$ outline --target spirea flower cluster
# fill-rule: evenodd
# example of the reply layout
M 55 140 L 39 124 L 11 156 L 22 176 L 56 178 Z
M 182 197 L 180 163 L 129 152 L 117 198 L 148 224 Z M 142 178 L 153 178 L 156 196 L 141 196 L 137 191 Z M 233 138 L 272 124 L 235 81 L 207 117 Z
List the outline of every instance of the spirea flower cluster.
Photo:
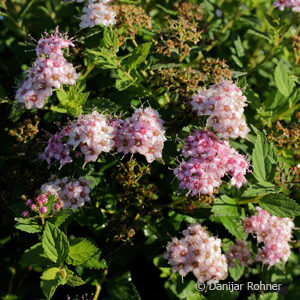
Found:
M 174 174 L 180 182 L 179 187 L 181 189 L 187 189 L 189 194 L 191 193 L 193 196 L 205 194 L 213 194 L 215 188 L 219 187 L 225 174 L 231 175 L 231 184 L 239 188 L 246 182 L 245 175 L 250 165 L 245 156 L 238 153 L 235 149 L 231 148 L 228 142 L 219 140 L 213 132 L 206 130 L 198 130 L 185 139 L 185 143 L 182 150 L 182 154 L 186 159 L 189 158 L 189 160 L 183 160 L 174 170 Z
M 229 246 L 229 250 L 225 253 L 226 259 L 227 257 L 229 267 L 233 267 L 234 268 L 236 266 L 234 260 L 235 258 L 239 261 L 242 266 L 246 267 L 252 263 L 251 255 L 246 241 L 244 240 L 236 240 L 234 245 L 233 243 Z
M 98 1 L 92 0 L 88 0 L 88 2 L 84 8 L 83 9 L 83 14 L 81 17 L 80 28 L 94 27 L 96 25 L 102 25 L 107 26 L 114 25 L 116 22 L 116 14 L 112 7 L 108 4 L 111 0 L 102 0 Z
M 48 200 L 47 195 L 43 194 L 40 194 L 33 200 L 30 199 L 26 200 L 25 204 L 32 212 L 37 213 L 42 215 L 47 214 L 48 210 L 47 203 L 48 205 Z M 29 216 L 29 212 L 30 211 L 26 210 L 22 212 L 22 217 L 26 218 L 27 217 Z
M 297 12 L 300 13 L 300 0 L 278 0 L 273 3 L 274 7 L 278 7 L 282 12 L 285 8 L 291 8 L 293 12 Z
M 189 272 L 193 272 L 198 281 L 202 283 L 207 281 L 207 284 L 216 283 L 220 280 L 224 280 L 227 276 L 227 271 L 228 267 L 225 255 L 221 251 L 221 240 L 215 237 L 210 237 L 207 231 L 200 224 L 196 223 L 191 225 L 185 230 L 183 232 L 184 237 L 181 239 L 173 238 L 172 241 L 167 244 L 167 250 L 163 256 L 169 263 L 172 267 L 172 272 L 178 272 L 182 277 L 186 276 Z
M 191 102 L 194 111 L 196 111 L 198 116 L 209 115 L 207 122 L 207 126 L 211 127 L 225 139 L 241 137 L 246 138 L 249 131 L 250 131 L 243 117 L 244 108 L 247 100 L 238 86 L 234 83 L 225 80 L 211 86 L 207 89 L 198 91 L 198 93 L 193 96 Z
M 83 115 L 49 139 L 48 144 L 44 151 L 40 156 L 41 160 L 46 160 L 51 165 L 52 160 L 59 161 L 61 167 L 67 163 L 71 163 L 73 160 L 71 156 L 71 149 L 76 150 L 75 156 L 84 155 L 85 160 L 85 164 L 91 161 L 95 161 L 102 152 L 108 152 L 114 147 L 113 136 L 113 127 L 109 125 L 107 117 L 95 111 L 91 114 Z
M 79 76 L 72 64 L 67 62 L 63 55 L 63 49 L 70 47 L 74 47 L 73 41 L 66 36 L 67 35 L 61 34 L 57 28 L 55 33 L 51 35 L 45 33 L 37 43 L 36 52 L 37 58 L 33 66 L 28 72 L 25 80 L 18 89 L 16 93 L 16 98 L 18 102 L 23 103 L 27 109 L 38 108 L 42 108 L 46 98 L 52 95 L 52 88 L 60 88 L 63 84 L 70 85 L 74 85 Z
M 95 111 L 91 114 L 86 115 L 82 115 L 79 119 L 74 121 L 50 138 L 44 152 L 40 155 L 40 159 L 45 160 L 50 164 L 54 161 L 59 161 L 61 167 L 64 165 L 73 161 L 71 153 L 75 149 L 75 156 L 84 155 L 85 164 L 91 161 L 96 161 L 99 155 L 103 152 L 110 152 L 115 146 L 118 152 L 129 153 L 133 154 L 138 153 L 144 156 L 149 163 L 162 158 L 162 152 L 165 140 L 165 130 L 163 126 L 163 121 L 159 116 L 158 112 L 149 107 L 144 109 L 136 109 L 133 115 L 125 120 L 117 119 L 113 119 L 109 120 L 106 116 Z
M 115 128 L 114 135 L 115 146 L 118 152 L 122 152 L 125 154 L 129 153 L 133 154 L 138 153 L 145 156 L 148 163 L 158 160 L 162 158 L 162 151 L 166 140 L 165 135 L 165 130 L 163 126 L 163 121 L 160 117 L 157 111 L 149 107 L 144 109 L 140 108 L 135 110 L 132 116 L 124 120 L 118 119 L 113 122 Z
M 75 210 L 85 205 L 85 203 L 90 201 L 90 188 L 89 186 L 90 182 L 83 177 L 82 177 L 77 180 L 70 180 L 66 177 L 52 181 L 46 183 L 42 186 L 40 190 L 45 194 L 49 196 L 55 196 L 55 202 L 53 208 L 54 212 L 60 209 L 72 208 L 71 209 Z
M 295 226 L 293 221 L 289 218 L 282 218 L 275 216 L 271 215 L 266 211 L 259 207 L 256 207 L 257 215 L 255 216 L 248 217 L 244 219 L 244 227 L 246 232 L 251 233 L 256 236 L 257 242 L 265 244 L 262 247 L 258 248 L 258 252 L 255 258 L 255 261 L 261 262 L 264 264 L 268 264 L 270 267 L 280 262 L 280 261 L 287 262 L 290 255 L 290 248 L 289 241 L 291 241 L 292 235 L 292 230 Z

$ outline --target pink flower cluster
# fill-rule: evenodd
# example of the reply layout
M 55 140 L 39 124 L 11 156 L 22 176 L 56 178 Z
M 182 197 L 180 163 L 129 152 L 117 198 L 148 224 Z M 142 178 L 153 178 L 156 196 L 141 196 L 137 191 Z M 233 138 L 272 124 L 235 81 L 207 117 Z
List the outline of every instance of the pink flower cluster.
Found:
M 259 207 L 256 207 L 257 215 L 255 216 L 248 217 L 244 219 L 244 227 L 246 232 L 250 233 L 255 234 L 258 243 L 264 242 L 264 246 L 258 249 L 258 252 L 255 258 L 255 261 L 261 262 L 264 264 L 268 264 L 270 267 L 280 262 L 280 261 L 287 262 L 290 255 L 290 248 L 289 241 L 291 241 L 292 236 L 291 232 L 295 225 L 291 218 L 282 218 L 275 216 L 271 215 L 266 211 Z
M 116 15 L 115 11 L 107 4 L 112 0 L 103 0 L 97 1 L 93 0 L 89 0 L 85 7 L 84 6 L 83 12 L 84 14 L 82 15 L 80 25 L 79 23 L 80 28 L 94 27 L 96 25 L 102 25 L 107 26 L 114 25 L 116 22 Z
M 76 71 L 72 64 L 67 62 L 63 55 L 63 50 L 69 46 L 74 47 L 73 42 L 67 36 L 62 34 L 60 34 L 57 28 L 55 33 L 51 35 L 47 33 L 39 40 L 36 49 L 37 58 L 27 75 L 25 80 L 16 92 L 16 98 L 18 102 L 23 103 L 27 109 L 38 108 L 42 108 L 46 98 L 52 95 L 52 88 L 60 88 L 62 84 L 72 85 L 76 84 L 76 81 L 79 75 Z
M 107 117 L 95 111 L 91 114 L 82 116 L 77 120 L 73 122 L 54 135 L 50 138 L 44 152 L 40 155 L 40 159 L 46 160 L 50 165 L 52 161 L 59 161 L 61 167 L 64 165 L 73 161 L 70 151 L 77 149 L 75 155 L 78 156 L 84 154 L 85 158 L 85 164 L 91 161 L 96 161 L 99 155 L 103 152 L 110 152 L 115 146 L 118 152 L 129 153 L 138 153 L 144 155 L 149 163 L 162 158 L 162 151 L 165 139 L 165 131 L 163 126 L 163 122 L 160 118 L 158 112 L 149 107 L 144 109 L 136 109 L 133 115 L 125 120 L 117 119 L 108 120 Z
M 131 117 L 124 119 L 126 120 L 117 119 L 112 122 L 115 128 L 114 136 L 115 146 L 118 152 L 123 152 L 124 154 L 131 153 L 138 153 L 145 156 L 148 163 L 158 160 L 162 158 L 162 151 L 166 140 L 165 135 L 165 130 L 163 126 L 163 121 L 156 110 L 154 110 L 150 107 L 143 109 L 136 109 Z
M 63 177 L 65 178 L 54 180 L 56 181 L 51 181 L 42 185 L 41 190 L 43 193 L 49 196 L 55 196 L 55 202 L 53 208 L 54 212 L 60 209 L 60 208 L 64 209 L 69 208 L 75 210 L 80 207 L 82 207 L 85 203 L 90 201 L 90 188 L 89 186 L 90 182 L 83 177 L 82 177 L 77 180 L 70 180 L 69 181 L 67 177 Z
M 235 258 L 239 261 L 242 266 L 246 267 L 251 264 L 252 264 L 251 255 L 246 241 L 244 240 L 236 240 L 235 244 L 229 246 L 229 251 L 226 252 L 225 255 L 228 261 L 229 267 L 235 268 L 234 267 L 236 266 L 234 260 Z
M 249 131 L 250 131 L 243 117 L 244 108 L 247 100 L 245 96 L 243 96 L 242 92 L 237 85 L 229 81 L 223 81 L 212 85 L 209 89 L 203 90 L 199 90 L 197 94 L 192 97 L 191 103 L 198 116 L 209 115 L 206 125 L 212 128 L 224 138 L 235 138 L 239 137 L 246 138 Z
M 48 200 L 47 195 L 43 194 L 39 194 L 34 200 L 29 199 L 25 202 L 26 206 L 28 206 L 32 212 L 42 214 L 42 215 L 47 214 L 48 210 L 48 208 L 46 205 L 48 204 Z M 24 218 L 29 216 L 29 212 L 30 211 L 26 210 L 22 212 L 22 217 L 24 217 Z
M 204 194 L 213 194 L 215 188 L 219 187 L 225 174 L 229 174 L 232 176 L 231 180 L 231 184 L 239 188 L 246 182 L 245 174 L 249 168 L 250 164 L 246 159 L 246 157 L 238 153 L 235 149 L 231 148 L 228 142 L 219 140 L 213 132 L 206 130 L 198 130 L 186 138 L 182 151 L 183 156 L 186 158 L 191 158 L 187 161 L 182 161 L 174 170 L 174 174 L 180 182 L 179 187 L 181 189 L 186 189 L 194 196 Z
M 207 281 L 207 284 L 216 283 L 220 280 L 224 280 L 227 276 L 227 263 L 225 255 L 221 253 L 221 240 L 214 237 L 210 237 L 207 231 L 199 224 L 196 223 L 191 225 L 185 230 L 183 232 L 184 237 L 181 239 L 173 238 L 172 241 L 167 244 L 167 250 L 162 256 L 167 259 L 172 268 L 172 272 L 178 272 L 182 277 L 186 276 L 188 272 L 193 272 L 198 281 L 202 283 Z
M 282 11 L 286 8 L 292 8 L 292 11 L 300 13 L 300 0 L 278 0 L 273 3 L 274 8 L 275 7 L 277 7 Z
M 85 160 L 85 164 L 91 161 L 96 161 L 99 155 L 103 152 L 108 152 L 114 147 L 113 134 L 114 128 L 110 126 L 106 116 L 95 111 L 91 114 L 83 115 L 49 139 L 48 144 L 44 151 L 40 156 L 40 159 L 45 160 L 50 164 L 52 160 L 59 161 L 61 167 L 67 163 L 71 163 L 73 160 L 70 153 L 72 149 L 77 149 L 76 156 L 84 154 Z

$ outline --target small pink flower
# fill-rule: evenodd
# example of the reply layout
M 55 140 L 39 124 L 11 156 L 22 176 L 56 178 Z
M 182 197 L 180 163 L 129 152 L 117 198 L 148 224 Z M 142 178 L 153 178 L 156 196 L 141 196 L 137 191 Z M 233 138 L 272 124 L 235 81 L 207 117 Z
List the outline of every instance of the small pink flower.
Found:
M 26 218 L 27 217 L 29 216 L 29 212 L 27 211 L 23 211 L 22 213 L 22 217 Z
M 46 206 L 42 206 L 40 209 L 40 211 L 42 214 L 46 214 L 48 212 L 48 208 Z

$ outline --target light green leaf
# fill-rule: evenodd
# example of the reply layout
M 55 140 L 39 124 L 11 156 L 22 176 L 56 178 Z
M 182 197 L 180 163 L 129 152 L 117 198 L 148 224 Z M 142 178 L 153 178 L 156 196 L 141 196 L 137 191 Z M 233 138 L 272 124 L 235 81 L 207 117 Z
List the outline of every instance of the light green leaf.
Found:
M 233 268 L 229 267 L 228 270 L 230 275 L 234 281 L 238 281 L 242 276 L 244 272 L 244 268 L 245 269 L 236 259 L 235 262 L 235 267 Z
M 281 94 L 287 97 L 290 95 L 295 85 L 289 78 L 289 74 L 286 65 L 281 62 L 279 62 L 275 69 L 275 82 L 277 87 Z
M 17 224 L 14 226 L 18 229 L 25 232 L 30 233 L 37 233 L 41 231 L 42 229 L 42 227 L 35 221 L 28 219 L 22 218 L 18 218 L 17 220 Z
M 260 133 L 259 133 L 255 142 L 255 145 L 252 156 L 253 168 L 253 174 L 255 178 L 256 178 L 258 182 L 272 182 L 274 179 L 276 168 L 277 156 L 275 152 L 274 146 Z
M 71 286 L 72 287 L 80 286 L 86 283 L 85 282 L 81 277 L 80 277 L 76 275 L 72 275 L 68 277 L 67 281 L 67 285 Z
M 214 216 L 239 216 L 238 209 L 235 200 L 226 195 L 222 195 L 221 197 L 216 199 L 216 201 L 215 201 L 211 211 L 214 213 Z
M 122 91 L 126 89 L 134 83 L 135 81 L 129 78 L 128 75 L 120 70 L 118 70 L 118 75 L 119 79 L 116 82 L 116 88 L 120 91 Z
M 116 52 L 118 52 L 119 46 L 119 41 L 118 36 L 113 29 L 109 27 L 105 27 L 104 29 L 103 36 L 103 42 L 106 48 L 114 48 L 112 49 Z
M 45 227 L 42 238 L 42 246 L 46 255 L 49 259 L 55 263 L 60 263 L 64 262 L 68 255 L 69 249 L 69 244 L 66 235 L 57 227 L 49 222 L 47 222 L 45 226 Z
M 47 300 L 51 299 L 53 295 L 54 294 L 56 289 L 60 284 L 60 282 L 58 278 L 57 279 L 51 280 L 41 280 L 41 287 L 42 291 L 45 296 Z
M 42 273 L 41 278 L 41 279 L 46 280 L 53 280 L 57 278 L 58 278 L 60 270 L 59 268 L 55 267 L 51 267 L 49 268 Z
M 300 215 L 300 205 L 298 204 L 292 199 L 282 194 L 269 194 L 259 199 L 259 203 L 260 207 L 261 207 L 273 215 L 280 217 L 287 217 L 291 218 Z
M 76 266 L 84 263 L 87 261 L 99 251 L 99 249 L 92 243 L 86 239 L 82 238 L 76 238 L 72 240 L 71 239 L 70 244 L 69 255 L 67 261 L 68 263 Z
M 147 42 L 137 47 L 131 54 L 123 63 L 125 67 L 125 69 L 129 71 L 135 68 L 141 63 L 145 61 L 147 57 L 151 47 L 152 42 Z
M 68 208 L 69 209 L 63 209 L 60 211 L 55 213 L 54 216 L 48 221 L 51 222 L 53 224 L 58 227 L 64 223 L 73 213 L 74 211 L 72 209 Z
M 279 188 L 272 184 L 268 182 L 264 182 L 262 181 L 258 183 L 253 185 L 243 192 L 242 197 L 253 197 L 260 196 L 266 194 L 275 193 L 279 191 Z

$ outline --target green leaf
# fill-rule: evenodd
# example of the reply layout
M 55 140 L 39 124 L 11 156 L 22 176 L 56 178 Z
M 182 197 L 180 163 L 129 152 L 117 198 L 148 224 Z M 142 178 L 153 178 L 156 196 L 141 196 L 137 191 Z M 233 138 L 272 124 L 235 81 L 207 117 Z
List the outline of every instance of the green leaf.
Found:
M 122 91 L 126 89 L 130 86 L 136 81 L 131 79 L 130 79 L 127 74 L 123 72 L 120 70 L 118 70 L 118 75 L 119 79 L 116 82 L 116 88 L 120 91 Z
M 102 48 L 97 50 L 87 49 L 86 52 L 97 65 L 99 65 L 100 68 L 105 69 L 117 69 L 118 67 L 118 62 L 116 58 L 108 49 Z
M 95 108 L 98 112 L 102 113 L 107 111 L 108 112 L 116 112 L 120 107 L 114 102 L 106 98 L 94 98 L 96 99 L 92 99 L 86 102 L 83 108 L 84 113 L 91 113 Z
M 215 201 L 211 211 L 214 213 L 214 216 L 239 216 L 238 209 L 235 200 L 226 195 L 222 195 L 221 197 L 216 199 L 216 201 Z
M 275 69 L 275 73 L 274 74 L 275 78 L 275 82 L 277 87 L 281 94 L 287 97 L 290 95 L 295 85 L 289 78 L 289 74 L 286 65 L 285 65 L 281 62 L 279 62 Z
M 37 233 L 41 231 L 42 229 L 42 227 L 35 221 L 29 219 L 21 218 L 17 218 L 17 224 L 14 226 L 18 229 L 25 232 L 30 233 Z
M 113 29 L 109 27 L 105 27 L 104 29 L 103 36 L 103 42 L 105 47 L 108 48 L 114 48 L 112 49 L 116 52 L 118 52 L 119 46 L 119 41 L 118 36 Z
M 277 156 L 275 152 L 274 146 L 260 133 L 259 133 L 256 140 L 255 145 L 252 156 L 253 168 L 253 174 L 255 178 L 256 178 L 258 182 L 272 182 L 274 179 L 276 169 L 277 161 Z
M 50 262 L 50 260 L 45 256 L 43 248 L 41 243 L 37 243 L 30 248 L 25 251 L 20 260 L 20 264 L 26 266 L 36 267 L 41 268 L 49 264 Z
M 53 294 L 54 294 L 56 289 L 60 284 L 60 282 L 58 278 L 57 279 L 51 280 L 41 280 L 41 287 L 42 291 L 45 296 L 47 300 L 52 298 Z
M 47 269 L 42 273 L 41 278 L 41 279 L 46 280 L 52 280 L 56 279 L 59 275 L 60 269 L 56 267 L 51 267 Z
M 103 259 L 100 260 L 100 257 L 101 251 L 99 251 L 84 263 L 81 266 L 85 268 L 100 270 L 101 269 L 106 269 L 107 267 L 106 261 Z
M 259 30 L 249 29 L 247 30 L 247 34 L 249 34 L 254 35 L 267 40 L 268 41 L 270 41 L 270 37 L 266 33 L 258 31 Z
M 242 219 L 239 217 L 225 216 L 221 216 L 215 217 L 217 216 L 211 216 L 210 219 L 214 222 L 221 223 L 228 231 L 230 233 L 238 239 L 241 240 L 243 239 L 245 235 L 244 228 L 242 224 Z
M 236 259 L 235 262 L 235 267 L 233 268 L 229 267 L 228 270 L 230 275 L 234 281 L 238 281 L 242 276 L 244 272 L 244 268 L 245 269 Z
M 68 277 L 67 281 L 67 285 L 71 286 L 72 287 L 80 286 L 86 283 L 82 278 L 76 275 L 72 275 Z
M 237 39 L 238 40 L 236 40 L 233 42 L 237 52 L 238 57 L 241 57 L 245 55 L 245 51 L 242 44 L 240 37 L 239 35 Z
M 86 239 L 82 238 L 76 238 L 72 240 L 71 239 L 70 244 L 69 255 L 67 261 L 68 263 L 76 266 L 84 263 L 87 261 L 99 251 L 99 249 L 92 243 Z
M 258 300 L 277 300 L 279 295 L 278 293 L 274 292 L 270 293 L 265 293 L 259 296 Z
M 58 212 L 57 211 L 54 215 L 49 221 L 50 222 L 56 226 L 58 227 L 64 223 L 73 213 L 74 211 L 72 209 L 68 208 L 67 209 L 63 209 Z
M 42 240 L 42 246 L 46 255 L 49 259 L 55 263 L 60 263 L 64 262 L 68 255 L 69 249 L 69 244 L 66 235 L 57 227 L 49 222 L 47 222 L 43 233 Z
M 107 289 L 110 296 L 115 300 L 140 300 L 141 298 L 136 288 L 132 282 L 131 276 L 129 271 L 126 272 L 122 274 L 122 275 L 111 278 L 107 281 Z
M 16 100 L 17 101 L 14 101 L 12 105 L 10 115 L 9 113 L 9 118 L 14 122 L 18 121 L 21 116 L 26 110 L 24 106 Z
M 279 191 L 279 188 L 272 184 L 268 182 L 264 182 L 262 181 L 258 183 L 253 185 L 243 192 L 242 197 L 246 197 L 247 198 L 259 196 L 266 194 L 275 193 Z
M 156 4 L 156 7 L 160 9 L 166 13 L 170 15 L 174 15 L 174 16 L 178 15 L 178 11 L 173 11 L 175 10 L 168 9 L 163 6 L 159 4 Z
M 291 218 L 300 215 L 300 205 L 298 204 L 292 199 L 282 194 L 269 194 L 259 199 L 259 203 L 260 207 L 264 209 L 273 215 L 280 217 L 287 217 Z
M 147 56 L 148 56 L 151 46 L 152 42 L 148 42 L 141 45 L 134 49 L 134 50 L 128 58 L 124 60 L 124 63 L 125 69 L 129 71 L 135 68 L 141 63 L 145 61 Z

